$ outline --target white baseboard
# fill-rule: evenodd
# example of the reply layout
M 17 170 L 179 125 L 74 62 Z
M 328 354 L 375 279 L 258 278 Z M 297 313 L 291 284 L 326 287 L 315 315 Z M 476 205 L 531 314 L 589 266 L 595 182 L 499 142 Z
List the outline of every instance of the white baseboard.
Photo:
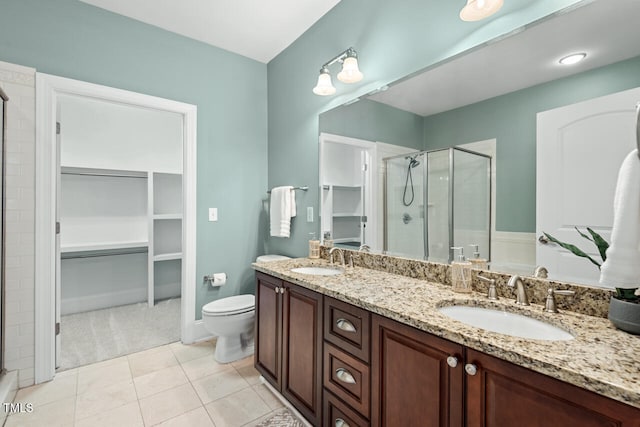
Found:
M 192 334 L 193 342 L 198 342 L 211 339 L 215 337 L 214 335 L 209 332 L 205 329 L 203 320 L 196 320 L 193 324 Z M 192 344 L 190 343 L 184 343 L 187 344 Z
M 61 314 L 65 315 L 118 306 L 138 303 L 147 301 L 147 287 L 142 288 L 132 289 L 115 292 L 110 292 L 81 297 L 69 298 L 63 298 L 61 301 Z M 166 284 L 155 287 L 155 294 L 158 299 L 163 299 L 180 296 L 180 286 L 175 284 Z

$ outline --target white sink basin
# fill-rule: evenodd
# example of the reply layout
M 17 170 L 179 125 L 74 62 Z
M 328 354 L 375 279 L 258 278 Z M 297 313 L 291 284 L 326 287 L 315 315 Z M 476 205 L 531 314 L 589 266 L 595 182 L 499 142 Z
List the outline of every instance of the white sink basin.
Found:
M 439 308 L 439 311 L 449 317 L 474 327 L 508 335 L 523 338 L 542 340 L 569 340 L 574 339 L 574 336 L 564 330 L 544 322 L 531 318 L 517 314 L 496 310 L 477 307 L 465 306 L 458 305 Z
M 344 271 L 338 268 L 324 267 L 302 267 L 298 268 L 294 268 L 289 271 L 302 274 L 313 275 L 330 276 L 342 274 Z

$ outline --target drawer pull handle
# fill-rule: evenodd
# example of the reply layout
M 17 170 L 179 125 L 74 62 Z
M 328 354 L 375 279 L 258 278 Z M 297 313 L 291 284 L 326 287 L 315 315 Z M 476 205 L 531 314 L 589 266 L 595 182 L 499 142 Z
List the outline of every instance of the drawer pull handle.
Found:
M 458 361 L 457 357 L 453 356 L 449 356 L 447 359 L 447 363 L 450 367 L 454 368 L 457 366 L 458 362 Z
M 343 318 L 340 318 L 336 320 L 336 326 L 340 329 L 347 332 L 355 333 L 356 329 L 354 325 L 350 321 Z
M 337 368 L 335 372 L 337 379 L 345 383 L 350 384 L 355 384 L 356 382 L 355 378 L 353 376 L 350 372 L 343 368 Z
M 335 421 L 335 427 L 350 427 L 348 423 L 346 422 L 341 418 L 337 418 Z
M 467 374 L 472 376 L 476 375 L 477 371 L 477 366 L 474 364 L 466 364 L 465 366 L 465 370 Z

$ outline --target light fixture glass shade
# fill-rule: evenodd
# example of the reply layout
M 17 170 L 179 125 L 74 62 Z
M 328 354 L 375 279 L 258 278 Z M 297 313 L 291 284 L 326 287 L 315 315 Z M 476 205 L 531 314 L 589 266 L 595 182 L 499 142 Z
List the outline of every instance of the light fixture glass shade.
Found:
M 322 70 L 318 78 L 317 85 L 313 89 L 313 93 L 317 95 L 324 96 L 332 95 L 336 92 L 336 88 L 332 85 L 331 76 L 327 70 Z
M 467 0 L 467 5 L 460 11 L 460 18 L 464 21 L 477 21 L 490 16 L 498 11 L 503 5 L 504 0 Z
M 338 80 L 344 83 L 355 83 L 362 80 L 363 76 L 358 67 L 357 57 L 348 57 L 344 59 L 342 69 L 337 75 Z

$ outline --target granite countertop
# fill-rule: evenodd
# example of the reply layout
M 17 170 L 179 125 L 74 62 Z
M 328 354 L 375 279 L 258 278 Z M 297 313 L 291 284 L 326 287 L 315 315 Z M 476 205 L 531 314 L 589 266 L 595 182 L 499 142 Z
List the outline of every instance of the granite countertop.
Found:
M 346 268 L 343 274 L 332 276 L 309 275 L 290 272 L 292 268 L 310 266 L 329 266 L 328 261 L 321 259 L 315 260 L 300 258 L 290 260 L 252 264 L 255 270 L 277 277 L 392 319 L 454 342 L 589 390 L 636 407 L 640 408 L 640 337 L 619 331 L 606 319 L 565 311 L 555 314 L 542 312 L 542 306 L 536 305 L 525 307 L 517 306 L 511 298 L 491 301 L 479 293 L 464 294 L 454 293 L 449 286 L 437 283 L 360 267 Z M 542 320 L 559 327 L 573 334 L 576 339 L 565 341 L 547 341 L 517 338 L 472 327 L 441 314 L 436 308 L 453 304 L 497 308 Z

